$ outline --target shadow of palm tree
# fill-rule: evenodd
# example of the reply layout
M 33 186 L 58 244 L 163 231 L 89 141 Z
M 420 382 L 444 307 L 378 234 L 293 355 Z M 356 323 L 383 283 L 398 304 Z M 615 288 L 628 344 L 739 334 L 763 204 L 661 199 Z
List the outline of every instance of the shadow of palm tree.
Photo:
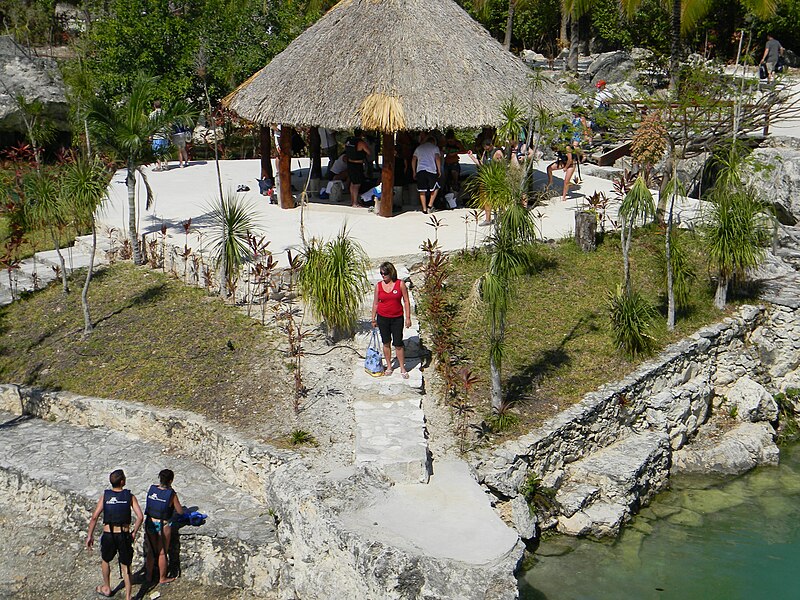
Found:
M 515 403 L 529 397 L 533 391 L 545 377 L 571 362 L 571 357 L 565 348 L 568 343 L 586 333 L 596 331 L 598 327 L 595 323 L 598 313 L 591 313 L 590 315 L 581 317 L 566 334 L 558 345 L 540 352 L 537 359 L 524 367 L 508 379 L 506 389 L 506 401 Z

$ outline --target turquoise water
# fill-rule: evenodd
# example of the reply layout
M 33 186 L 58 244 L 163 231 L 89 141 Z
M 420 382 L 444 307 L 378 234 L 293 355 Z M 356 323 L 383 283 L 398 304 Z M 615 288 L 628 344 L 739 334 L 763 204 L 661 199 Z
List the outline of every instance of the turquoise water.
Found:
M 628 525 L 620 538 L 611 544 L 559 537 L 543 542 L 536 554 L 533 566 L 520 577 L 520 597 L 525 600 L 642 599 L 763 600 L 800 599 L 800 444 L 782 451 L 780 467 L 761 468 L 736 479 L 723 482 L 706 478 L 674 479 L 670 490 L 661 494 Z

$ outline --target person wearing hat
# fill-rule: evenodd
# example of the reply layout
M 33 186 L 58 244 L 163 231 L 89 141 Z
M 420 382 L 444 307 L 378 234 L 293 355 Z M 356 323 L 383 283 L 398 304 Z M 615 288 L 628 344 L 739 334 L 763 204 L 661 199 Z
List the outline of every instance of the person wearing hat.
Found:
M 594 100 L 596 109 L 604 110 L 608 110 L 611 96 L 610 92 L 606 88 L 606 80 L 599 80 L 596 84 L 597 91 Z

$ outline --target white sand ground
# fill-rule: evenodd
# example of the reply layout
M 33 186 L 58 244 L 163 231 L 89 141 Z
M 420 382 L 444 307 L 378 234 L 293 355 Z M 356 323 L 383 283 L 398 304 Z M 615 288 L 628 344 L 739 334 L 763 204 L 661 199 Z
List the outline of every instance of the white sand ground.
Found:
M 209 208 L 217 193 L 216 169 L 213 162 L 195 161 L 188 168 L 178 169 L 174 160 L 169 171 L 159 173 L 145 168 L 156 201 L 146 210 L 144 187 L 137 184 L 137 209 L 140 233 L 156 233 L 165 224 L 171 242 L 182 247 L 184 242 L 183 222 L 192 218 L 189 246 L 196 249 L 203 244 L 208 245 L 208 221 Z M 352 208 L 347 201 L 336 203 L 311 195 L 303 215 L 306 237 L 332 238 L 344 225 L 372 259 L 418 254 L 422 243 L 435 235 L 429 216 L 418 210 L 419 201 L 404 206 L 402 212 L 388 219 L 362 208 Z M 260 173 L 260 160 L 220 161 L 223 188 L 253 204 L 257 217 L 259 233 L 270 240 L 270 249 L 275 255 L 300 246 L 301 208 L 281 209 L 259 194 L 256 179 Z M 559 195 L 564 180 L 556 173 L 553 189 L 554 196 L 548 203 L 533 210 L 542 238 L 559 239 L 570 235 L 574 229 L 574 212 L 587 206 L 585 198 L 598 190 L 613 198 L 612 181 L 584 175 L 582 185 L 572 188 L 567 201 L 562 203 Z M 455 250 L 480 243 L 492 227 L 479 227 L 466 208 L 435 212 L 443 226 L 438 229 L 439 243 L 444 250 Z M 126 232 L 128 212 L 124 170 L 119 170 L 109 188 L 109 198 L 98 217 L 101 226 Z M 301 190 L 309 159 L 293 159 L 293 184 Z M 685 221 L 696 213 L 698 202 L 689 200 L 677 208 Z M 547 161 L 538 161 L 535 176 L 537 187 L 545 187 Z M 241 185 L 249 186 L 249 192 L 234 192 Z M 465 170 L 472 168 L 466 156 L 462 160 Z M 612 203 L 610 215 L 617 212 Z

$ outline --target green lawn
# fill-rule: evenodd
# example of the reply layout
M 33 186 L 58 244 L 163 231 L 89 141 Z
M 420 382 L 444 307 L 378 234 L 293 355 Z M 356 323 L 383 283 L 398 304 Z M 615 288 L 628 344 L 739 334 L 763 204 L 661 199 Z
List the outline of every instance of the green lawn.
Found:
M 82 339 L 83 321 L 80 304 L 80 279 L 72 283 L 73 292 L 64 298 L 57 284 L 0 309 L 0 381 L 23 383 L 85 394 L 197 411 L 215 419 L 241 425 L 265 418 L 282 402 L 289 406 L 291 395 L 286 370 L 275 347 L 280 342 L 270 337 L 272 329 L 261 325 L 199 289 L 189 287 L 165 275 L 126 263 L 119 263 L 96 274 L 90 292 L 90 304 L 96 328 L 88 339 Z
M 503 367 L 503 385 L 509 397 L 517 400 L 515 409 L 522 418 L 518 430 L 522 431 L 580 399 L 586 393 L 605 383 L 621 378 L 636 366 L 613 346 L 606 306 L 608 292 L 616 288 L 622 277 L 622 260 L 619 236 L 608 235 L 595 253 L 582 253 L 572 241 L 539 245 L 541 259 L 538 273 L 518 279 L 507 329 L 506 358 Z M 454 258 L 448 288 L 451 299 L 459 303 L 460 309 L 455 316 L 464 363 L 481 378 L 476 390 L 479 417 L 489 411 L 488 328 L 480 316 L 468 319 L 466 307 L 471 285 L 486 268 L 486 256 Z M 693 289 L 690 309 L 679 315 L 676 330 L 668 333 L 665 318 L 660 318 L 651 331 L 659 349 L 726 315 L 712 308 L 713 292 L 699 239 L 683 231 L 698 276 Z M 658 255 L 665 238 L 660 230 L 654 228 L 635 232 L 632 251 L 632 285 L 666 314 Z

